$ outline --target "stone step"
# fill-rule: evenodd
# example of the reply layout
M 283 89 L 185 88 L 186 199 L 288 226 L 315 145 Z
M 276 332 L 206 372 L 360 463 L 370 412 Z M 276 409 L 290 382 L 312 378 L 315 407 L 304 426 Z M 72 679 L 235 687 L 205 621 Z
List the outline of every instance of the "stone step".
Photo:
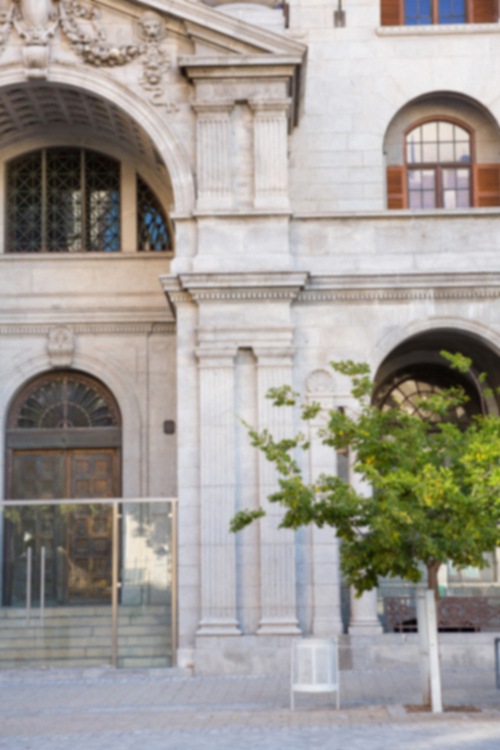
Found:
M 76 615 L 72 618 L 44 617 L 44 627 L 111 627 L 111 616 L 107 617 L 89 617 L 85 616 L 81 617 Z M 157 627 L 166 626 L 169 621 L 168 615 L 158 616 L 147 615 L 131 617 L 119 615 L 119 627 Z M 6 629 L 26 627 L 26 614 L 16 620 L 12 618 L 6 621 L 0 622 L 0 632 Z M 40 617 L 39 611 L 35 611 L 31 613 L 30 622 L 30 627 L 39 627 Z
M 121 668 L 152 668 L 169 667 L 171 663 L 171 658 L 162 656 L 160 657 L 153 657 L 145 659 L 143 658 L 134 658 L 130 657 L 118 659 L 118 666 Z
M 77 647 L 73 644 L 67 647 L 62 644 L 46 645 L 42 647 L 22 648 L 18 649 L 12 648 L 5 652 L 5 657 L 0 653 L 0 663 L 11 661 L 21 662 L 27 659 L 45 659 L 49 660 L 61 658 L 96 658 L 111 659 L 111 643 L 100 645 L 89 645 Z M 169 649 L 166 643 L 148 646 L 139 644 L 119 647 L 118 657 L 123 658 L 138 657 L 143 658 L 168 656 Z
M 89 666 L 109 664 L 111 659 L 111 613 L 109 608 L 91 607 L 63 607 L 46 609 L 42 628 L 39 621 L 39 610 L 33 609 L 30 627 L 26 627 L 26 610 L 7 608 L 0 611 L 0 669 L 23 666 Z M 168 614 L 164 606 L 140 607 L 125 606 L 119 610 L 118 655 L 121 666 L 146 668 L 151 667 L 168 667 L 171 662 L 170 633 L 171 629 Z
M 6 628 L 0 626 L 0 641 L 9 641 L 21 639 L 29 641 L 42 639 L 47 637 L 70 638 L 95 638 L 104 637 L 109 639 L 111 635 L 111 625 L 106 627 L 52 626 L 44 625 L 44 627 L 38 626 L 26 628 L 24 625 L 17 628 L 12 627 Z M 170 635 L 170 624 L 150 626 L 123 626 L 119 623 L 118 632 L 119 638 L 132 638 L 155 637 L 164 638 Z
M 77 637 L 73 637 L 71 633 L 63 637 L 56 634 L 47 633 L 31 639 L 25 638 L 20 638 L 2 639 L 0 633 L 0 659 L 6 650 L 17 649 L 24 649 L 24 650 L 56 647 L 67 648 L 110 647 L 111 639 L 111 632 L 107 637 L 103 636 L 99 637 L 92 636 L 87 638 Z M 158 636 L 150 636 L 146 634 L 142 636 L 118 637 L 118 647 L 141 646 L 157 646 L 161 647 L 168 643 L 168 639 L 164 635 Z

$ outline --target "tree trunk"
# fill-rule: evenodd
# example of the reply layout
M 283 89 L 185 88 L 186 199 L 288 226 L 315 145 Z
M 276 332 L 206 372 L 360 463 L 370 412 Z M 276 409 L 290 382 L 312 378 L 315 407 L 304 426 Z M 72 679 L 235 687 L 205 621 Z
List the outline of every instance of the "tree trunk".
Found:
M 436 602 L 439 600 L 440 596 L 439 592 L 438 577 L 438 573 L 441 563 L 435 560 L 431 560 L 427 562 L 428 580 L 428 588 L 433 590 Z

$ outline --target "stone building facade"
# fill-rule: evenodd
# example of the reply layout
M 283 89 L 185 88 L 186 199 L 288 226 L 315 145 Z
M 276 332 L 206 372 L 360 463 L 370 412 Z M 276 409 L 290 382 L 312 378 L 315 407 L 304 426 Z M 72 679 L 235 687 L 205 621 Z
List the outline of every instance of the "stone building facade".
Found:
M 443 346 L 469 353 L 494 385 L 499 377 L 500 105 L 496 72 L 500 67 L 500 28 L 495 4 L 477 0 L 450 14 L 435 0 L 427 13 L 406 1 L 351 0 L 343 10 L 332 0 L 228 2 L 224 0 L 1 0 L 0 33 L 0 411 L 6 427 L 17 395 L 38 378 L 65 370 L 79 372 L 104 385 L 118 403 L 122 424 L 122 467 L 118 493 L 125 498 L 178 496 L 179 665 L 194 665 L 199 672 L 270 672 L 282 667 L 293 635 L 381 634 L 376 592 L 342 605 L 337 543 L 330 530 L 277 531 L 278 510 L 237 536 L 228 533 L 229 521 L 237 508 L 266 506 L 276 478 L 252 448 L 236 415 L 279 436 L 293 431 L 295 415 L 274 410 L 264 396 L 270 387 L 288 382 L 307 399 L 318 400 L 327 408 L 351 407 L 347 384 L 328 369 L 330 360 L 347 358 L 369 362 L 381 385 L 397 388 L 439 387 L 447 379 L 438 355 Z M 70 219 L 55 215 L 61 162 L 82 187 L 73 189 Z M 337 459 L 314 434 L 305 474 L 339 470 Z M 495 588 L 496 564 L 493 558 L 488 579 L 449 572 L 443 586 Z M 111 165 L 96 188 L 93 153 Z M 99 205 L 113 193 L 120 197 L 104 216 Z M 176 421 L 175 435 L 164 432 L 164 422 Z M 37 177 L 25 160 L 35 153 Z M 148 224 L 152 211 L 157 218 L 156 234 Z

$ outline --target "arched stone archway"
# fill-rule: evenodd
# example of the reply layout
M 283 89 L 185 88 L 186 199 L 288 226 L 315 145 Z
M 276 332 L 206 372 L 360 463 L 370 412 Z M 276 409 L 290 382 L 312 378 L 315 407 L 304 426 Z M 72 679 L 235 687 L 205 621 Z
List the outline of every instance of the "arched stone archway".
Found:
M 121 85 L 97 69 L 93 69 L 91 75 L 82 67 L 68 67 L 55 64 L 51 67 L 50 76 L 47 82 L 36 84 L 37 88 L 44 87 L 66 88 L 85 93 L 92 97 L 101 99 L 106 107 L 112 107 L 121 112 L 122 116 L 134 124 L 137 131 L 142 131 L 152 144 L 165 165 L 172 185 L 175 213 L 177 217 L 186 217 L 191 215 L 194 207 L 195 197 L 194 178 L 190 163 L 183 147 L 158 109 L 142 98 L 134 91 Z M 0 91 L 17 87 L 27 89 L 34 84 L 26 81 L 24 68 L 19 66 L 1 70 L 0 83 Z M 70 118 L 67 126 L 72 127 Z
M 385 403 L 391 390 L 407 383 L 404 389 L 409 399 L 411 390 L 425 384 L 430 388 L 445 387 L 455 384 L 463 386 L 469 398 L 468 410 L 471 414 L 483 412 L 490 413 L 499 413 L 500 396 L 484 396 L 483 391 L 489 389 L 495 394 L 500 385 L 500 356 L 486 340 L 474 333 L 457 328 L 438 326 L 422 331 L 404 339 L 388 353 L 378 367 L 376 374 L 378 389 L 376 396 L 381 403 Z M 449 364 L 439 353 L 443 350 L 462 353 L 473 361 L 472 375 L 463 376 L 449 368 Z M 482 386 L 477 377 L 482 373 L 487 373 L 487 379 Z

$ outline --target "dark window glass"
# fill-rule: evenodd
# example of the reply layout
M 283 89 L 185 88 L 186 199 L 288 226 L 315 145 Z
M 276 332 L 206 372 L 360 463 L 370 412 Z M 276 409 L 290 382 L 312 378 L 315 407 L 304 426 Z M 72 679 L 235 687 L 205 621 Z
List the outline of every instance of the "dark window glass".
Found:
M 88 151 L 85 155 L 86 185 L 86 245 L 89 250 L 102 251 L 118 251 L 120 247 L 120 169 L 119 164 L 115 160 L 97 153 Z
M 69 148 L 52 148 L 25 155 L 9 163 L 7 169 L 7 252 L 45 252 L 116 251 L 120 250 L 120 164 L 115 160 L 95 152 Z
M 82 182 L 81 151 L 74 149 L 51 149 L 46 152 L 47 209 L 46 224 L 46 249 L 51 252 L 67 251 L 74 252 L 82 250 Z
M 138 251 L 165 251 L 170 249 L 171 247 L 167 218 L 162 206 L 154 193 L 146 183 L 138 176 L 137 181 L 138 234 Z
M 35 252 L 40 250 L 42 246 L 42 156 L 41 152 L 36 152 L 18 158 L 8 166 L 7 175 L 7 249 L 12 252 Z
M 405 25 L 427 25 L 432 23 L 432 4 L 431 0 L 405 0 Z

